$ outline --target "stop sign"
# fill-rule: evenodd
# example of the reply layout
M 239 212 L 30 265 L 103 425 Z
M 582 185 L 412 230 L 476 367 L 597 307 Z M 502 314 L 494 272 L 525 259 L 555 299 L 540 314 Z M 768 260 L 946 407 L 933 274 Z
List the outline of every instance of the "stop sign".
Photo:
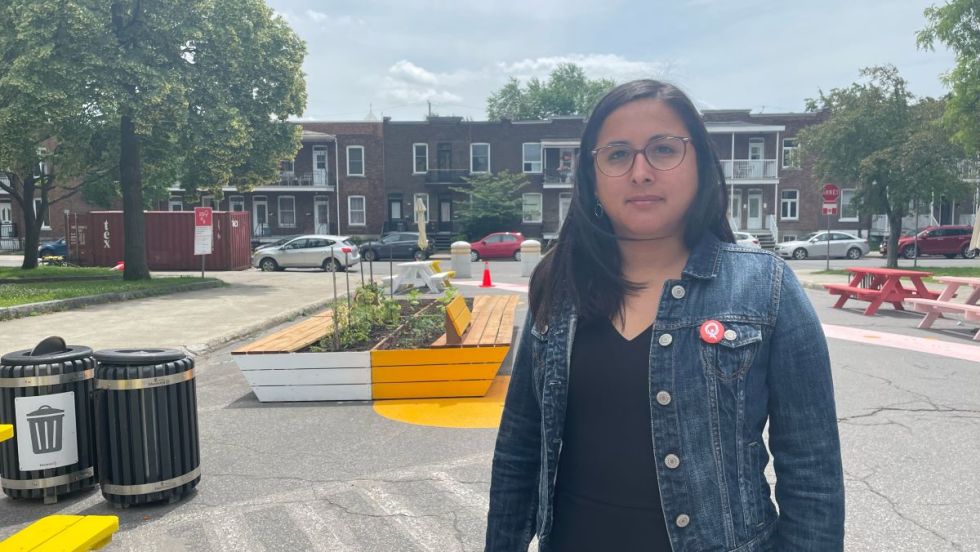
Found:
M 822 197 L 825 203 L 832 203 L 836 202 L 840 195 L 840 189 L 836 184 L 825 184 L 822 190 Z

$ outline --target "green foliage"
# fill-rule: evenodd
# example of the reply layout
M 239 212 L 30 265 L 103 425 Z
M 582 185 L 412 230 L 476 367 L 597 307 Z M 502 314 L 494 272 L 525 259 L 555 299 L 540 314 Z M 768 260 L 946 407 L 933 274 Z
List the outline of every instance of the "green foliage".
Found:
M 533 77 L 524 88 L 516 78 L 511 78 L 507 84 L 490 95 L 487 101 L 487 115 L 489 120 L 530 120 L 545 119 L 557 116 L 580 115 L 587 116 L 601 97 L 617 84 L 613 81 L 606 79 L 589 79 L 582 68 L 574 64 L 565 63 L 555 68 L 544 83 Z
M 889 266 L 896 266 L 897 241 L 902 219 L 916 202 L 926 203 L 934 196 L 963 197 L 965 184 L 958 176 L 956 165 L 962 158 L 962 151 L 951 143 L 949 134 L 940 123 L 943 107 L 941 101 L 924 99 L 916 103 L 906 84 L 893 66 L 866 68 L 860 74 L 867 79 L 843 89 L 835 89 L 816 100 L 808 100 L 810 110 L 826 110 L 829 116 L 825 122 L 802 131 L 800 138 L 803 154 L 814 157 L 814 173 L 822 181 L 857 187 L 853 205 L 862 213 L 885 213 L 890 220 Z
M 32 282 L 27 278 L 23 283 L 7 284 L 0 284 L 0 307 L 8 307 L 55 300 L 147 289 L 179 291 L 181 288 L 204 281 L 214 281 L 214 279 L 206 279 L 187 277 L 164 277 L 153 280 L 129 282 L 118 279 L 109 279 L 89 281 L 74 281 L 68 280 L 53 282 Z
M 470 200 L 457 203 L 454 208 L 464 232 L 470 241 L 481 238 L 490 232 L 514 230 L 522 221 L 522 201 L 520 190 L 530 184 L 525 175 L 503 171 L 495 174 L 483 174 L 463 179 L 471 186 L 467 188 L 454 188 L 454 191 L 470 194 Z
M 942 78 L 953 92 L 948 100 L 943 121 L 953 132 L 952 139 L 971 154 L 980 155 L 980 3 L 976 0 L 949 0 L 943 6 L 926 8 L 924 14 L 928 22 L 927 27 L 917 34 L 917 41 L 920 48 L 932 49 L 936 41 L 943 43 L 956 53 L 956 66 Z

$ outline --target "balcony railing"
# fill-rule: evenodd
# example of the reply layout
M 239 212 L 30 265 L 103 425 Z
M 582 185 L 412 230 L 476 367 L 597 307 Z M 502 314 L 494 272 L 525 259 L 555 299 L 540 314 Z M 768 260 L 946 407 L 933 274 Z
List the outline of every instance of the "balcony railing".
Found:
M 462 178 L 469 176 L 469 171 L 462 169 L 436 169 L 427 171 L 425 178 L 426 183 L 435 184 L 461 184 L 465 182 Z
M 774 159 L 766 159 L 762 160 L 722 160 L 725 177 L 732 180 L 749 179 L 775 179 L 778 177 L 777 168 L 777 161 Z
M 19 237 L 18 234 L 17 224 L 12 222 L 2 222 L 0 225 L 0 238 L 14 238 Z
M 957 165 L 958 171 L 962 179 L 969 182 L 980 182 L 980 159 L 967 159 L 958 162 Z
M 565 186 L 572 187 L 572 177 L 573 171 L 570 169 L 564 169 L 560 170 L 556 169 L 551 169 L 545 168 L 543 182 L 546 185 L 553 185 L 557 187 Z
M 326 172 L 316 172 L 288 173 L 284 172 L 279 174 L 279 179 L 271 184 L 271 186 L 306 187 L 310 187 L 324 189 L 333 189 L 333 185 L 330 181 L 329 176 Z

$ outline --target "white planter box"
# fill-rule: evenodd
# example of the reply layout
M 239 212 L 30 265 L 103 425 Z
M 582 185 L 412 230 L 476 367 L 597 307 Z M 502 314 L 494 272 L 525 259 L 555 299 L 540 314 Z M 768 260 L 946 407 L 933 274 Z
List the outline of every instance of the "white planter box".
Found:
M 358 400 L 371 400 L 371 362 L 370 351 L 358 352 L 342 352 L 247 354 L 232 355 L 260 402 L 327 401 Z

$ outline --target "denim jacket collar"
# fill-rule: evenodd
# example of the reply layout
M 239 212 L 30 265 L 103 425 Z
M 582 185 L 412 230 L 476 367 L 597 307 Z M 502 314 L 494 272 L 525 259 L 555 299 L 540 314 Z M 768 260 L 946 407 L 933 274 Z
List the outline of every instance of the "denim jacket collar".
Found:
M 683 276 L 699 279 L 712 279 L 717 277 L 721 258 L 721 241 L 709 231 L 706 231 L 700 241 L 691 251 L 685 267 L 682 272 Z

